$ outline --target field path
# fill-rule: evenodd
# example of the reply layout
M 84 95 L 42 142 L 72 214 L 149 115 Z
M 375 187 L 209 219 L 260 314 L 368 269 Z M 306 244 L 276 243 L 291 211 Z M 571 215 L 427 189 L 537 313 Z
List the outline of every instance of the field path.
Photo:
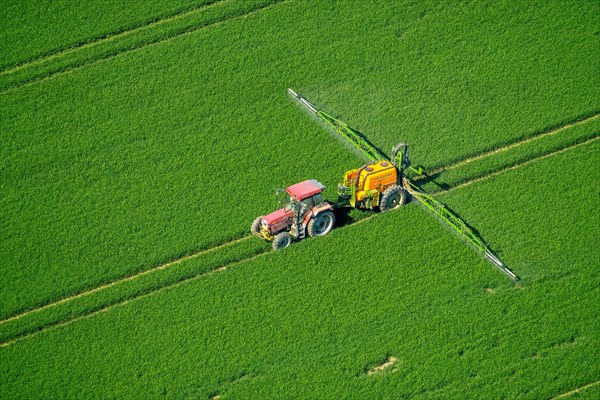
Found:
M 430 193 L 432 194 L 440 194 L 445 193 L 471 185 L 480 181 L 486 180 L 493 177 L 515 169 L 520 168 L 541 160 L 566 152 L 584 145 L 589 144 L 600 139 L 600 136 L 596 136 L 592 138 L 580 143 L 575 144 L 553 152 L 537 157 L 528 160 L 504 169 L 487 174 L 478 178 L 473 179 L 459 184 L 450 188 L 435 192 Z
M 565 398 L 570 397 L 570 396 L 583 391 L 587 389 L 597 385 L 600 384 L 600 380 L 597 380 L 597 381 L 590 383 L 580 387 L 564 393 L 552 398 L 551 400 L 561 399 Z
M 167 289 L 177 287 L 184 283 L 213 275 L 224 271 L 236 265 L 252 261 L 271 253 L 270 249 L 266 251 L 243 259 L 225 264 L 206 272 L 201 273 L 155 289 L 134 297 L 108 305 L 99 309 L 86 314 L 80 315 L 70 319 L 48 325 L 37 330 L 11 339 L 0 343 L 0 347 L 6 347 L 17 342 L 37 335 L 48 331 L 54 329 L 69 325 L 78 321 L 92 317 L 108 311 L 118 306 L 122 306 L 134 301 L 139 300 Z M 249 239 L 251 236 L 239 239 L 239 241 Z M 47 308 L 57 304 L 55 303 L 46 307 Z M 171 263 L 181 262 L 178 260 Z M 34 310 L 38 311 L 39 309 Z
M 227 0 L 215 0 L 186 10 L 179 11 L 167 16 L 142 23 L 135 27 L 110 33 L 103 36 L 90 39 L 76 45 L 58 50 L 50 54 L 19 63 L 13 66 L 8 67 L 0 71 L 0 76 L 4 76 L 29 67 L 49 61 L 80 50 L 94 46 L 101 43 L 109 42 L 121 37 L 133 34 L 143 29 L 167 23 L 174 20 L 193 14 L 211 7 L 218 3 L 226 1 Z

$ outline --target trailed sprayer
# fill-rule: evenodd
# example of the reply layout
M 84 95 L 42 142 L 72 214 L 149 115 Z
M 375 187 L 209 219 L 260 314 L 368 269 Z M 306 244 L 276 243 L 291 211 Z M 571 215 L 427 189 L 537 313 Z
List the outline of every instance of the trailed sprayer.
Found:
M 402 205 L 411 197 L 437 216 L 471 245 L 486 259 L 514 281 L 519 281 L 518 277 L 495 255 L 481 237 L 459 217 L 438 200 L 423 191 L 405 175 L 409 171 L 418 175 L 422 174 L 421 168 L 412 168 L 407 143 L 399 143 L 393 147 L 389 158 L 379 152 L 368 140 L 345 123 L 319 109 L 305 98 L 289 88 L 288 93 L 314 116 L 323 121 L 362 154 L 368 162 L 360 167 L 345 172 L 338 187 L 338 197 L 336 202 L 329 202 L 323 199 L 322 194 L 324 186 L 315 180 L 309 180 L 290 186 L 285 190 L 286 196 L 283 200 L 279 209 L 265 216 L 257 218 L 251 226 L 251 232 L 256 236 L 272 242 L 275 250 L 289 246 L 295 240 L 300 240 L 307 236 L 320 236 L 329 233 L 335 224 L 334 210 L 345 207 L 386 211 L 394 209 Z

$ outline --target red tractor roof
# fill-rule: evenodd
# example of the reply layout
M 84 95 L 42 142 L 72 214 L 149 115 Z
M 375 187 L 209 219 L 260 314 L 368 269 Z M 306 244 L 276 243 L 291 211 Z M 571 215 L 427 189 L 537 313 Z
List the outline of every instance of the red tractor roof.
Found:
M 307 180 L 288 187 L 286 191 L 288 194 L 300 201 L 306 198 L 322 192 L 326 188 L 322 184 L 315 180 Z

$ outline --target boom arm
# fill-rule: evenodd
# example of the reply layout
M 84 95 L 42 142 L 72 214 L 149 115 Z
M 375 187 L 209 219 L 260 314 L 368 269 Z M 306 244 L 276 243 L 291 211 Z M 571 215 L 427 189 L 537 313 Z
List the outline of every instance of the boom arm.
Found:
M 476 234 L 462 219 L 452 212 L 442 203 L 423 191 L 408 179 L 404 177 L 404 186 L 414 198 L 421 202 L 424 206 L 438 216 L 449 225 L 479 252 L 490 262 L 497 267 L 511 279 L 516 282 L 520 279 L 491 251 L 481 237 Z
M 515 282 L 519 281 L 518 277 L 491 251 L 482 238 L 473 231 L 460 217 L 453 213 L 442 203 L 423 191 L 406 177 L 403 181 L 403 185 L 415 199 L 439 217 L 464 239 L 469 243 L 485 258 Z M 385 160 L 390 161 L 387 157 L 381 154 L 363 137 L 343 122 L 320 110 L 306 99 L 289 88 L 288 93 L 294 97 L 300 104 L 307 108 L 310 112 L 326 122 L 330 126 L 373 162 Z M 401 150 L 401 168 L 408 168 L 418 174 L 422 174 L 421 169 L 410 168 L 410 161 L 407 153 L 408 149 L 407 144 L 401 143 L 394 147 L 392 158 L 396 163 L 396 153 Z
M 376 162 L 384 160 L 388 159 L 379 153 L 370 143 L 357 132 L 352 129 L 344 122 L 322 111 L 317 109 L 315 105 L 309 102 L 308 100 L 291 89 L 288 89 L 288 93 L 294 97 L 299 103 L 305 107 L 312 113 L 324 121 L 343 137 L 347 139 L 348 141 L 371 161 Z

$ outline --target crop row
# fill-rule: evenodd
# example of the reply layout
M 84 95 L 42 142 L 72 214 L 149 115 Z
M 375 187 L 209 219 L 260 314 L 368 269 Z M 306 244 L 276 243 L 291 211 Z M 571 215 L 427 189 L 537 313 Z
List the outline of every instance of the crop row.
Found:
M 516 288 L 418 207 L 408 206 L 365 222 L 251 261 L 208 279 L 192 280 L 86 319 L 0 349 L 1 397 L 21 396 L 98 397 L 160 396 L 205 397 L 218 394 L 238 398 L 293 398 L 404 397 L 426 398 L 491 397 L 547 398 L 593 381 L 598 376 L 597 291 L 594 242 L 599 232 L 598 224 L 587 214 L 596 210 L 594 179 L 585 173 L 600 148 L 596 142 L 470 187 L 444 195 L 444 201 L 472 221 L 503 250 L 506 261 L 524 276 L 524 285 Z M 364 371 L 390 356 L 399 359 L 394 370 L 366 376 Z M 579 171 L 568 179 L 556 180 L 557 171 Z M 69 385 L 60 384 L 68 375 Z
M 197 31 L 201 29 L 261 10 L 270 5 L 279 2 L 275 0 L 254 0 L 241 3 L 237 2 L 230 2 L 218 3 L 213 6 L 198 8 L 190 12 L 179 14 L 172 18 L 143 26 L 134 30 L 129 30 L 89 44 L 65 51 L 54 57 L 50 57 L 28 65 L 8 74 L 4 74 L 0 81 L 0 91 L 13 90 L 25 85 L 101 61 L 153 44 L 161 43 L 181 35 Z
M 1 318 L 119 279 L 246 234 L 248 222 L 276 206 L 272 190 L 313 176 L 327 185 L 329 198 L 343 171 L 357 166 L 362 161 L 341 147 L 283 97 L 289 85 L 359 129 L 384 150 L 392 141 L 407 140 L 413 147 L 413 159 L 417 164 L 438 165 L 496 145 L 597 108 L 596 75 L 589 72 L 596 53 L 580 49 L 589 47 L 591 23 L 585 17 L 588 11 L 572 6 L 543 5 L 509 12 L 510 24 L 503 24 L 504 5 L 465 7 L 459 4 L 440 14 L 437 2 L 413 4 L 403 3 L 327 4 L 317 8 L 301 2 L 290 3 L 150 46 L 0 95 L 2 192 L 0 244 L 3 250 L 3 271 L 0 304 Z M 564 80 L 543 80 L 542 97 L 524 95 L 522 103 L 502 94 L 514 89 L 496 85 L 504 80 L 506 61 L 514 68 L 530 69 L 534 60 L 521 54 L 520 45 L 527 34 L 518 22 L 523 14 L 538 22 L 551 15 L 550 22 L 536 38 L 541 59 L 548 61 L 559 55 L 584 57 L 568 70 L 562 63 L 553 64 Z M 470 41 L 457 42 L 442 51 L 431 40 L 447 22 L 466 25 L 456 38 L 471 39 L 487 48 L 507 50 L 476 58 Z M 544 64 L 532 75 L 513 76 L 512 84 L 529 88 L 549 72 Z M 497 41 L 482 43 L 489 28 L 506 28 Z M 486 16 L 486 24 L 479 27 L 472 22 L 473 12 Z M 445 113 L 446 104 L 462 104 L 461 112 Z M 457 55 L 468 54 L 469 65 L 455 62 Z M 545 104 L 544 96 L 560 98 L 561 104 Z M 588 77 L 586 85 L 570 85 L 584 75 Z M 412 28 L 399 38 L 395 32 L 405 26 Z M 579 44 L 569 48 L 565 32 Z M 488 72 L 484 81 L 476 80 L 483 68 Z M 473 101 L 476 94 L 495 103 Z M 483 106 L 495 111 L 480 118 Z M 456 140 L 450 147 L 449 131 Z M 516 40 L 505 40 L 507 35 L 516 35 Z M 432 98 L 433 82 L 438 94 Z M 449 126 L 438 131 L 440 122 Z
M 480 181 L 489 179 L 515 169 L 524 167 L 543 159 L 550 158 L 565 152 L 569 152 L 579 147 L 585 146 L 593 144 L 600 139 L 600 136 L 596 136 L 585 141 L 579 142 L 552 152 L 546 153 L 536 158 L 530 158 L 520 163 L 514 163 L 504 168 L 495 170 L 483 175 L 479 175 L 473 179 L 464 181 L 448 188 L 442 189 L 436 193 L 445 193 L 459 189 L 480 182 Z
M 482 158 L 486 158 L 493 155 L 506 152 L 516 147 L 520 147 L 534 141 L 545 140 L 550 136 L 554 136 L 566 130 L 595 121 L 596 119 L 600 117 L 600 113 L 593 113 L 595 114 L 582 116 L 571 122 L 563 123 L 548 130 L 540 131 L 529 137 L 518 139 L 514 141 L 497 147 L 484 152 L 468 156 L 463 159 L 427 171 L 428 174 L 438 174 L 445 171 L 463 166 L 470 163 L 478 161 Z
M 110 2 L 91 4 L 75 4 L 68 2 L 47 0 L 35 1 L 25 0 L 17 3 L 5 4 L 0 11 L 0 18 L 3 22 L 3 28 L 0 34 L 0 70 L 0 74 L 19 66 L 77 47 L 131 30 L 139 28 L 160 20 L 171 18 L 204 7 L 215 0 L 181 0 L 177 5 L 153 0 L 142 3 L 129 3 L 121 4 Z

